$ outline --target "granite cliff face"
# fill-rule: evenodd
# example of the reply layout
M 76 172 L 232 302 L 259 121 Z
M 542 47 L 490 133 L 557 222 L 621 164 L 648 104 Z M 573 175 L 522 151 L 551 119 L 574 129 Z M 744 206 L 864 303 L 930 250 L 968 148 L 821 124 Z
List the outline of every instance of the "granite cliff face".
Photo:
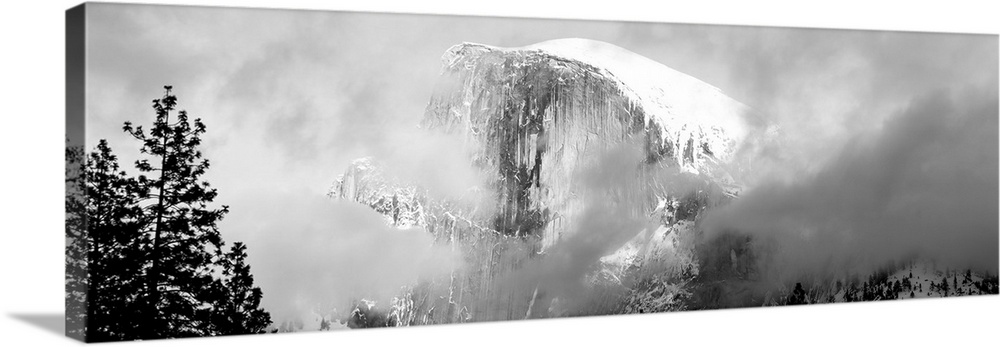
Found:
M 612 45 L 588 40 L 569 39 L 552 41 L 517 49 L 507 49 L 467 43 L 454 46 L 443 55 L 443 70 L 421 124 L 425 131 L 446 133 L 463 137 L 473 163 L 492 177 L 487 186 L 495 191 L 498 208 L 494 221 L 483 221 L 497 231 L 510 235 L 542 235 L 549 243 L 558 238 L 565 221 L 578 211 L 578 190 L 574 188 L 574 174 L 604 151 L 620 146 L 634 146 L 642 152 L 642 165 L 668 168 L 712 181 L 731 194 L 739 192 L 738 166 L 730 160 L 747 134 L 742 119 L 749 111 L 747 107 L 725 96 L 716 88 L 650 60 Z M 377 204 L 384 192 L 382 185 L 337 183 L 357 189 L 371 191 L 354 197 L 369 205 Z M 372 161 L 356 164 L 343 175 L 345 181 L 364 181 L 360 177 Z M 664 195 L 642 194 L 636 198 L 649 200 L 642 213 L 648 214 L 663 204 Z
M 638 313 L 648 300 L 657 309 L 671 309 L 675 297 L 661 288 L 636 289 L 633 285 L 642 281 L 623 281 L 623 273 L 647 263 L 659 263 L 658 271 L 645 270 L 642 276 L 690 276 L 697 271 L 692 248 L 694 225 L 701 211 L 739 195 L 742 164 L 733 159 L 747 137 L 746 117 L 751 110 L 710 85 L 621 48 L 596 41 L 568 39 L 509 49 L 470 43 L 457 44 L 444 54 L 442 73 L 426 109 L 420 131 L 460 138 L 469 162 L 487 178 L 478 189 L 493 207 L 486 215 L 450 201 L 431 198 L 424 188 L 403 184 L 384 173 L 375 157 L 356 160 L 330 189 L 330 197 L 364 203 L 384 215 L 388 223 L 401 227 L 421 227 L 465 254 L 467 268 L 454 272 L 447 284 L 425 284 L 422 291 L 447 293 L 438 302 L 408 303 L 410 324 L 503 319 L 580 314 L 557 300 L 558 290 L 545 288 L 540 279 L 512 280 L 523 268 L 579 231 L 581 219 L 592 213 L 596 200 L 623 219 L 641 220 L 644 226 L 624 232 L 610 248 L 599 250 L 600 262 L 581 265 L 590 272 L 581 281 L 616 287 Z M 621 169 L 595 180 L 587 172 L 611 166 Z M 618 306 L 597 313 L 621 313 L 629 310 Z M 577 257 L 572 248 L 562 247 L 567 256 Z M 655 297 L 648 296 L 650 290 L 662 293 Z

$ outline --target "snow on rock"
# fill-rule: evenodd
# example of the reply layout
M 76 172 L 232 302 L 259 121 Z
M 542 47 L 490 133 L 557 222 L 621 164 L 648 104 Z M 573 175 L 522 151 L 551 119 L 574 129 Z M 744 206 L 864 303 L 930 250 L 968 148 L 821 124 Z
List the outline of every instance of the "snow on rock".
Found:
M 444 281 L 424 284 L 418 290 L 431 301 L 402 315 L 408 323 L 423 324 L 563 315 L 568 304 L 555 297 L 540 295 L 537 282 L 510 281 L 530 259 L 540 256 L 563 237 L 584 212 L 585 194 L 593 194 L 581 176 L 587 169 L 608 167 L 603 158 L 621 147 L 639 154 L 615 161 L 624 176 L 605 177 L 597 181 L 619 180 L 628 184 L 612 184 L 600 199 L 615 200 L 607 206 L 628 206 L 628 217 L 646 219 L 651 226 L 594 266 L 601 268 L 588 276 L 592 285 L 609 285 L 620 289 L 624 282 L 637 283 L 625 308 L 610 307 L 590 312 L 596 314 L 677 310 L 686 293 L 681 282 L 670 280 L 666 275 L 689 278 L 699 272 L 691 254 L 696 220 L 701 211 L 739 194 L 741 165 L 735 158 L 743 143 L 753 140 L 744 121 L 751 111 L 714 87 L 617 46 L 590 40 L 564 39 L 518 48 L 501 48 L 472 43 L 457 44 L 444 54 L 442 72 L 421 122 L 422 130 L 460 138 L 471 163 L 488 178 L 480 188 L 491 201 L 489 212 L 465 209 L 460 204 L 433 199 L 421 189 L 389 177 L 374 158 L 356 159 L 335 182 L 328 195 L 366 205 L 386 216 L 387 223 L 400 227 L 419 226 L 463 252 L 466 268 Z
M 402 228 L 425 225 L 423 206 L 417 188 L 400 182 L 392 177 L 387 177 L 381 167 L 373 158 L 365 157 L 353 161 L 344 174 L 339 176 L 329 191 L 328 196 L 335 199 L 342 199 L 361 203 L 380 213 L 386 218 L 387 224 Z
M 493 223 L 496 230 L 512 235 L 541 234 L 548 244 L 557 240 L 569 220 L 580 211 L 579 190 L 573 178 L 580 168 L 591 163 L 599 152 L 623 145 L 638 146 L 644 155 L 643 165 L 669 167 L 694 175 L 701 175 L 736 192 L 739 184 L 732 176 L 730 160 L 747 134 L 744 118 L 749 111 L 747 107 L 721 93 L 718 89 L 639 55 L 606 43 L 580 39 L 565 39 L 545 42 L 521 48 L 502 48 L 470 43 L 458 44 L 445 52 L 443 73 L 426 111 L 422 126 L 430 130 L 463 135 L 474 156 L 472 160 L 486 171 L 496 173 L 492 186 L 496 191 L 499 210 Z M 635 194 L 636 199 L 650 200 L 641 212 L 648 213 L 656 208 L 655 194 Z

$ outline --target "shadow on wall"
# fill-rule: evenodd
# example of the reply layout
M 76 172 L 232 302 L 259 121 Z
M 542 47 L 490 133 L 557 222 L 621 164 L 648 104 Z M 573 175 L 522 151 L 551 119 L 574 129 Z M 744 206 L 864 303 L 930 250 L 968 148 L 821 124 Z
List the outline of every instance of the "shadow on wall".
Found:
M 65 315 L 61 313 L 13 313 L 8 315 L 13 318 L 29 324 L 41 329 L 62 336 L 64 333 Z

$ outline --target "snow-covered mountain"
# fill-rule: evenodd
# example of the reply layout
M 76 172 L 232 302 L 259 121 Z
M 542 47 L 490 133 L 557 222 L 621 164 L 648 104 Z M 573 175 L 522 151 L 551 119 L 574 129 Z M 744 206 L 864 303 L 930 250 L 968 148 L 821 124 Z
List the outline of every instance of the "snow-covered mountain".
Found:
M 909 280 L 915 265 L 909 264 L 905 280 L 896 266 L 865 281 L 841 279 L 833 283 L 800 283 L 792 290 L 788 283 L 757 284 L 759 254 L 750 235 L 727 234 L 712 240 L 702 240 L 697 226 L 704 211 L 738 198 L 753 150 L 773 145 L 780 132 L 775 126 L 763 126 L 753 111 L 710 85 L 617 46 L 591 40 L 563 39 L 517 48 L 502 48 L 466 42 L 450 48 L 442 57 L 442 71 L 418 131 L 459 139 L 457 149 L 485 179 L 480 186 L 462 187 L 487 204 L 468 204 L 439 197 L 420 185 L 391 176 L 376 157 L 355 160 L 330 188 L 329 196 L 364 204 L 385 216 L 387 223 L 400 228 L 421 227 L 462 255 L 464 263 L 447 278 L 428 279 L 406 289 L 388 305 L 369 302 L 354 313 L 375 317 L 383 310 L 377 324 L 408 325 L 597 314 L 636 313 L 689 309 L 887 299 L 908 296 L 914 285 L 922 296 L 948 293 L 939 286 L 927 291 Z M 950 275 L 954 294 L 996 293 L 996 276 L 970 274 L 959 287 L 956 274 Z M 924 268 L 917 278 L 942 282 L 946 274 Z M 363 326 L 372 319 L 351 317 L 352 324 Z M 638 223 L 616 223 L 617 219 Z
M 619 47 L 591 40 L 561 39 L 519 48 L 501 48 L 472 43 L 457 44 L 444 54 L 442 72 L 422 120 L 421 131 L 459 138 L 470 163 L 488 179 L 476 190 L 488 192 L 485 197 L 494 207 L 489 214 L 475 213 L 450 201 L 431 198 L 425 189 L 388 176 L 376 157 L 355 160 L 330 188 L 330 197 L 362 203 L 385 215 L 387 223 L 400 227 L 423 227 L 441 241 L 448 243 L 465 254 L 466 269 L 454 272 L 447 283 L 429 283 L 418 289 L 440 299 L 406 305 L 415 321 L 396 324 L 416 324 L 507 319 L 571 314 L 643 312 L 678 308 L 679 283 L 666 284 L 662 276 L 690 276 L 698 270 L 693 267 L 693 225 L 700 212 L 711 205 L 723 203 L 739 193 L 741 164 L 733 159 L 749 135 L 745 121 L 752 111 L 708 84 Z M 587 278 L 578 280 L 610 288 L 623 304 L 571 313 L 535 280 L 518 280 L 525 265 L 573 232 L 572 222 L 585 216 L 588 194 L 598 194 L 632 218 L 646 220 L 646 230 L 629 230 L 623 246 L 600 254 Z M 588 170 L 610 166 L 625 167 L 613 177 L 601 177 L 597 181 L 614 181 L 595 192 L 585 178 Z M 627 282 L 642 282 L 645 290 L 626 287 Z
M 735 195 L 740 188 L 737 163 L 730 162 L 748 132 L 744 120 L 750 110 L 712 86 L 617 46 L 584 39 L 564 39 L 509 49 L 464 42 L 451 48 L 443 55 L 443 70 L 421 124 L 425 131 L 461 136 L 472 161 L 491 178 L 487 185 L 495 194 L 497 213 L 492 219 L 477 222 L 506 235 L 541 235 L 546 246 L 553 244 L 565 229 L 565 224 L 581 211 L 580 191 L 574 178 L 585 165 L 592 164 L 601 152 L 621 146 L 633 146 L 643 154 L 637 165 L 666 168 L 695 177 L 700 176 Z M 413 187 L 401 187 L 379 175 L 369 159 L 355 162 L 331 189 L 331 195 L 365 203 L 395 220 L 404 215 L 404 224 L 422 225 L 419 199 Z M 666 186 L 633 197 L 645 201 L 639 214 L 664 213 L 664 206 L 680 197 L 668 196 Z

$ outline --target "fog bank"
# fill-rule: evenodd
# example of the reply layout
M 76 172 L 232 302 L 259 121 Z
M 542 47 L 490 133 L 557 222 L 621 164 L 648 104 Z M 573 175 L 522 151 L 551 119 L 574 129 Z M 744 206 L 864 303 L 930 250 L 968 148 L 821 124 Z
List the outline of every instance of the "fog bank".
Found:
M 802 275 L 835 276 L 867 273 L 892 261 L 900 261 L 911 256 L 932 259 L 952 268 L 971 268 L 996 273 L 998 265 L 998 129 L 997 88 L 993 87 L 958 89 L 928 94 L 915 98 L 906 106 L 886 119 L 879 127 L 856 135 L 814 173 L 801 175 L 790 182 L 776 180 L 753 187 L 731 205 L 709 212 L 703 224 L 707 239 L 729 232 L 750 234 L 761 245 L 775 250 L 770 259 L 760 265 L 765 274 L 789 282 Z

